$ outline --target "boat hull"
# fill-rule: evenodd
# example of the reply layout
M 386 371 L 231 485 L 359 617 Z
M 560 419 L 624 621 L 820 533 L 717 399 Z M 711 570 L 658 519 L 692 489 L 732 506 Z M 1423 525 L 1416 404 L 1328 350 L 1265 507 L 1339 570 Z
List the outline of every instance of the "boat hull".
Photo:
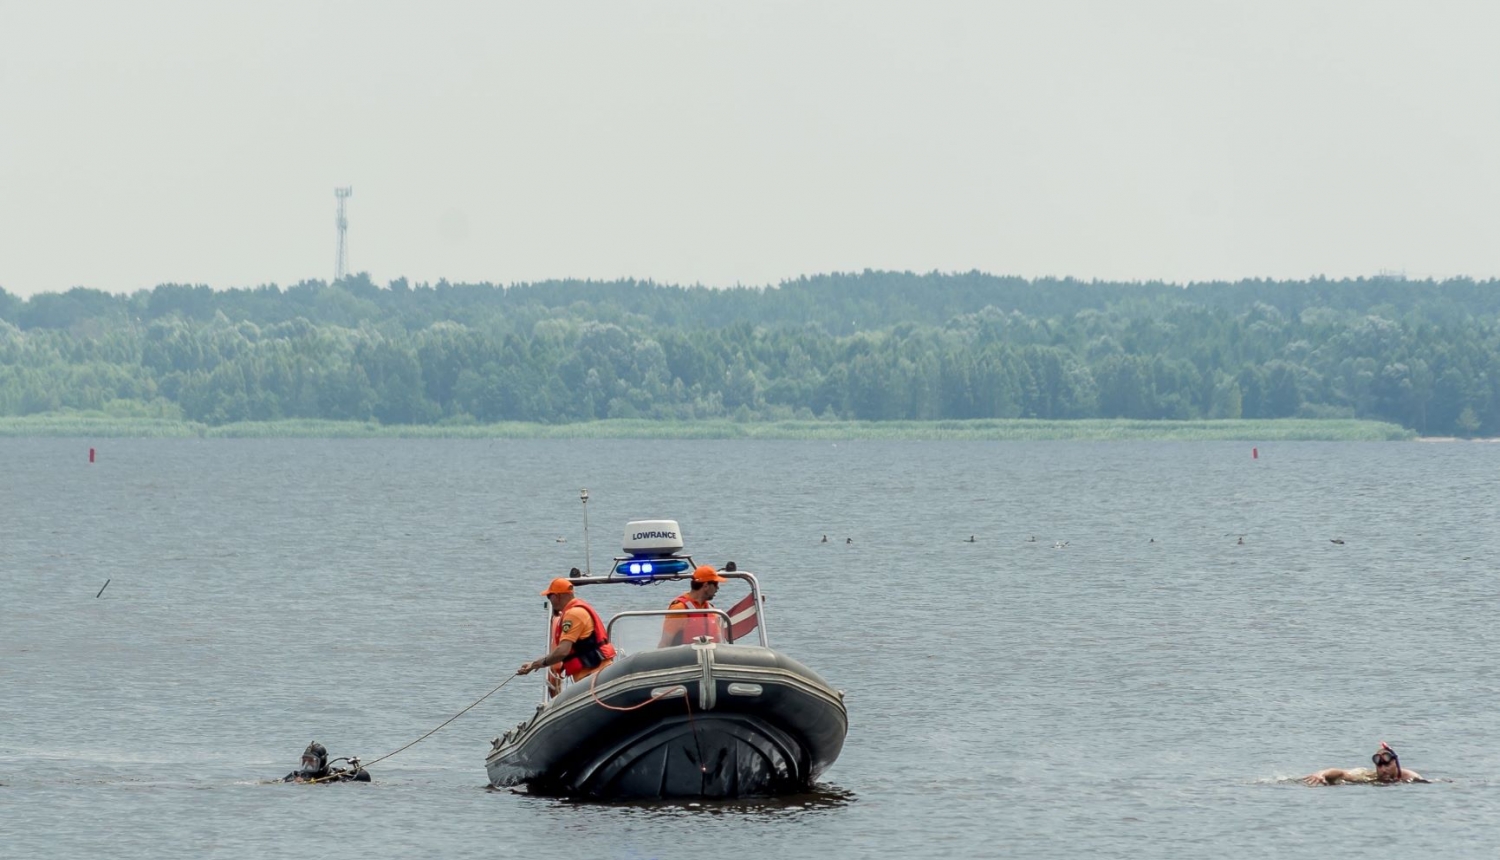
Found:
M 706 643 L 649 651 L 624 657 L 600 672 L 592 685 L 588 681 L 570 686 L 527 721 L 495 741 L 486 763 L 491 784 L 499 787 L 525 785 L 533 792 L 600 799 L 727 798 L 774 795 L 804 791 L 839 755 L 848 726 L 842 695 L 805 666 L 773 650 L 757 646 Z

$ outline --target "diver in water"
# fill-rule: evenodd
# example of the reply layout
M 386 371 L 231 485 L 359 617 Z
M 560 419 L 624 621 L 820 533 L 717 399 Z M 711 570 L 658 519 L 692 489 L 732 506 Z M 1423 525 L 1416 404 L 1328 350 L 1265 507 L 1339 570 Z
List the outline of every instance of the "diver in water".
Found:
M 1322 770 L 1302 778 L 1302 782 L 1313 786 L 1332 785 L 1344 783 L 1380 783 L 1384 784 L 1408 782 L 1429 782 L 1419 774 L 1401 767 L 1398 756 L 1390 746 L 1382 741 L 1372 757 L 1372 762 L 1375 766 L 1373 771 L 1365 768 L 1345 769 L 1333 768 Z
M 299 769 L 282 778 L 284 782 L 310 783 L 319 784 L 350 781 L 371 782 L 370 773 L 363 769 L 357 757 L 335 759 L 330 763 L 325 746 L 313 741 L 303 752 Z M 347 762 L 348 767 L 332 767 L 340 761 Z

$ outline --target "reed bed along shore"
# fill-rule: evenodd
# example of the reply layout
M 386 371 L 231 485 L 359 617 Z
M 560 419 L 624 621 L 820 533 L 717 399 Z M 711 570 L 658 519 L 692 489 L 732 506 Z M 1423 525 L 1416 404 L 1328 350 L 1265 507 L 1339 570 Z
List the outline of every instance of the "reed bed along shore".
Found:
M 513 422 L 496 424 L 382 425 L 377 423 L 304 420 L 235 423 L 215 426 L 169 419 L 116 417 L 80 413 L 0 417 L 0 437 L 192 438 L 376 438 L 719 439 L 850 440 L 1097 441 L 1402 441 L 1418 438 L 1415 432 L 1391 423 L 1347 419 L 1305 419 L 1190 421 L 989 419 L 961 421 L 778 421 L 774 422 L 609 420 L 556 425 Z

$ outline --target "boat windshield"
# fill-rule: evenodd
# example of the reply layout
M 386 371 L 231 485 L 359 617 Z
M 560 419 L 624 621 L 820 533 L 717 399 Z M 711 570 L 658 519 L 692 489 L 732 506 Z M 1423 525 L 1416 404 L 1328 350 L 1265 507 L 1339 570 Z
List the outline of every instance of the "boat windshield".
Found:
M 607 635 L 618 651 L 626 654 L 693 643 L 705 637 L 710 641 L 725 643 L 731 642 L 729 617 L 722 609 L 710 608 L 620 612 L 613 616 L 608 623 Z

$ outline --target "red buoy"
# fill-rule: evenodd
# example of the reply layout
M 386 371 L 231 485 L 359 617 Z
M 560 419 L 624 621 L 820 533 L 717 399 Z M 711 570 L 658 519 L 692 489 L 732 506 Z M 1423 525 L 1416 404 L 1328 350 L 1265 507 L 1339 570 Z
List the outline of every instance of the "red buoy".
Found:
M 1252 447 L 1252 459 L 1258 459 L 1258 447 Z

